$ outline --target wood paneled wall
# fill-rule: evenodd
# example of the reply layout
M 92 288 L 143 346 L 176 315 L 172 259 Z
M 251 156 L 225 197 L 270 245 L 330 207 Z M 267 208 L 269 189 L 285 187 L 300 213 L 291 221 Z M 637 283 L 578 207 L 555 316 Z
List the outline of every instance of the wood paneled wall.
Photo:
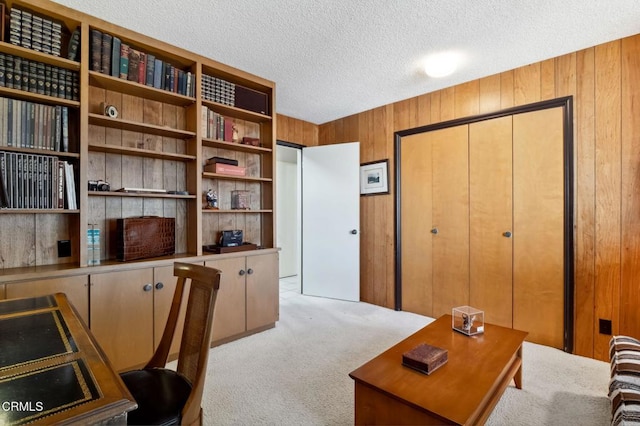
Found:
M 276 117 L 277 122 L 276 137 L 279 140 L 298 144 L 306 146 L 318 146 L 318 126 L 312 123 L 279 114 Z
M 361 163 L 389 158 L 392 194 L 361 198 L 361 297 L 364 302 L 394 308 L 394 227 L 393 154 L 394 132 L 411 128 L 569 95 L 574 96 L 575 224 L 575 354 L 607 360 L 609 335 L 599 334 L 599 319 L 611 319 L 614 334 L 627 334 L 640 338 L 640 35 L 637 35 L 395 103 L 320 125 L 317 138 L 320 145 L 354 141 L 361 141 Z M 287 120 L 278 116 L 278 137 L 288 139 Z

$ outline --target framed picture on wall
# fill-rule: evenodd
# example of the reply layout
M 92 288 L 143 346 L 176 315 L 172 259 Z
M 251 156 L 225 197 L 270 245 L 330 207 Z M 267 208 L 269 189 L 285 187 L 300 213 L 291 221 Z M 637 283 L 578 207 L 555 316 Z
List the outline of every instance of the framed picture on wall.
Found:
M 389 183 L 388 159 L 365 163 L 361 164 L 360 169 L 360 196 L 367 195 L 389 194 Z

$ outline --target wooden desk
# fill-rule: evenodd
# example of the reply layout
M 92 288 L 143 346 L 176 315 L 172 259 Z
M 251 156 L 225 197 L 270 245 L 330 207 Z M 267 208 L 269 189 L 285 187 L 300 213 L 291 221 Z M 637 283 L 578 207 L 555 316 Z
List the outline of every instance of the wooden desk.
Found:
M 355 382 L 355 424 L 435 425 L 448 424 L 468 425 L 483 424 L 510 383 L 513 378 L 517 387 L 521 388 L 522 343 L 528 333 L 485 323 L 485 333 L 470 337 L 451 330 L 451 315 L 445 315 L 350 373 Z M 448 349 L 448 362 L 428 376 L 402 365 L 402 354 L 423 343 Z
M 137 404 L 79 316 L 63 293 L 48 296 L 0 301 L 0 424 L 20 424 L 30 422 L 49 424 L 91 424 L 103 422 L 126 424 L 126 413 L 136 408 Z

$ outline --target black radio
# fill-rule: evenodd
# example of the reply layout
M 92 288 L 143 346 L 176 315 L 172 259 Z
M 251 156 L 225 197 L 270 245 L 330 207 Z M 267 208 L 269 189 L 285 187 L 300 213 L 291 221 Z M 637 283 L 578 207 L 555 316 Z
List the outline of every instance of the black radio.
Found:
M 226 230 L 221 232 L 220 242 L 220 246 L 225 247 L 230 247 L 239 246 L 243 244 L 243 230 Z

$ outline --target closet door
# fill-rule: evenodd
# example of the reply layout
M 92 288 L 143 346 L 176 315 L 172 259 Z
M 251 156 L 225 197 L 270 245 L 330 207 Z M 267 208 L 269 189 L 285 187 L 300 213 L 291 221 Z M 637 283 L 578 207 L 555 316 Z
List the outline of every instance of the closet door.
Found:
M 512 216 L 512 116 L 498 118 L 469 124 L 469 212 L 470 234 L 469 238 L 470 268 L 470 290 L 469 305 L 485 311 L 485 322 L 512 328 L 512 255 Z
M 513 302 L 513 328 L 529 331 L 528 341 L 563 349 L 564 269 L 564 238 L 563 111 L 561 107 L 513 115 L 513 200 L 514 218 L 513 239 L 514 261 Z
M 400 210 L 402 234 L 401 242 L 402 310 L 432 317 L 432 294 L 433 290 L 432 271 L 432 236 L 431 232 L 432 216 L 432 177 L 431 132 L 402 137 L 401 156 L 399 160 L 402 191 Z
M 468 124 L 430 132 L 432 152 L 432 230 L 437 233 L 432 233 L 433 307 L 433 317 L 437 318 L 444 314 L 450 314 L 453 307 L 469 304 L 469 175 Z

